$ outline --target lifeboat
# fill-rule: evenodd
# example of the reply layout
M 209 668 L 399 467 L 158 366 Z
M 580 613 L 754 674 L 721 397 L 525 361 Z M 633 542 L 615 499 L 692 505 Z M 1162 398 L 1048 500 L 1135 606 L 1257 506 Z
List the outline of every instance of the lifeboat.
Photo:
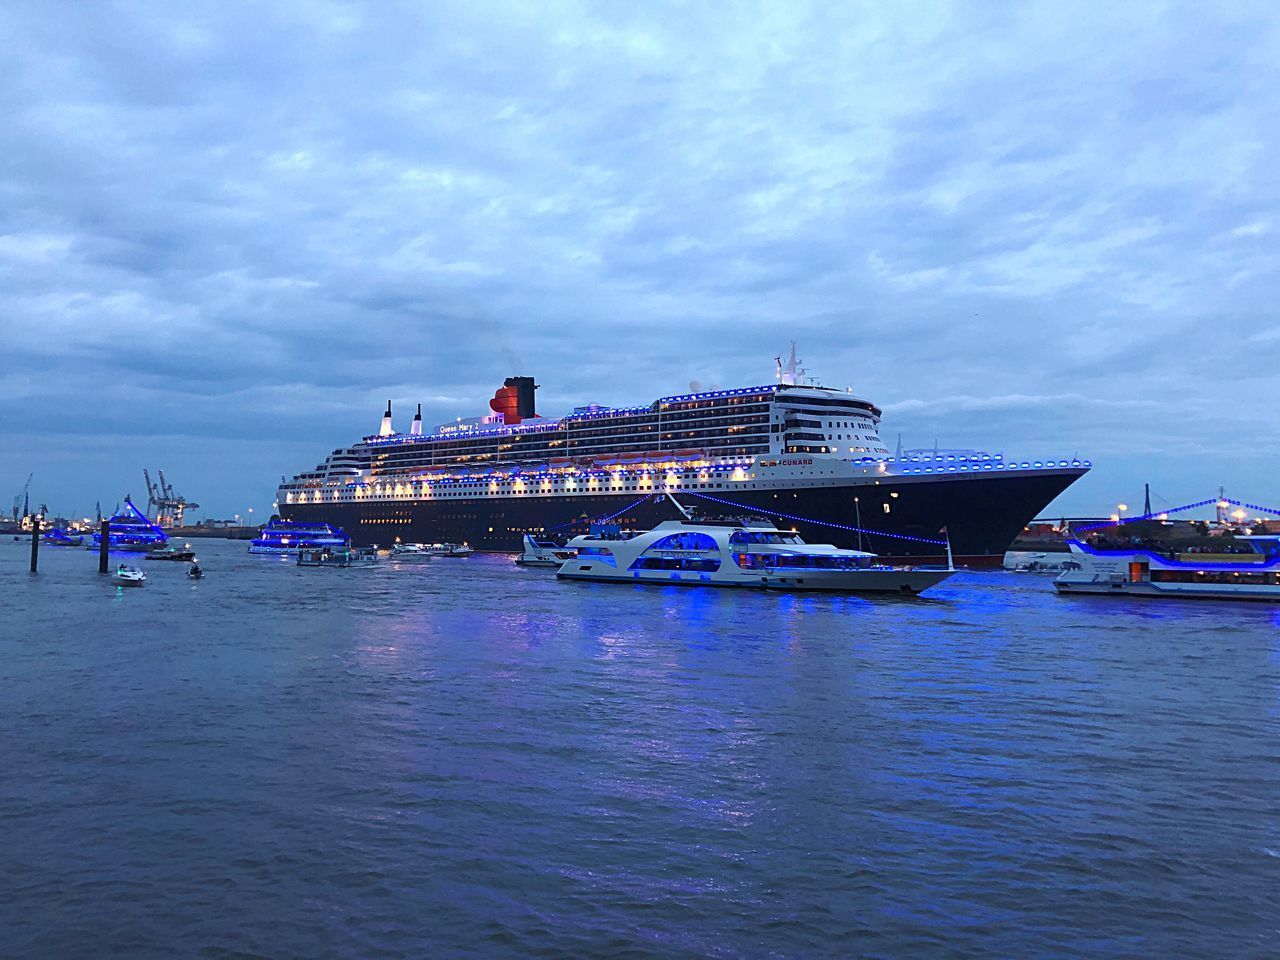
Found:
M 641 453 L 628 453 L 617 456 L 617 463 L 623 465 L 628 466 L 638 464 L 644 461 L 648 455 Z
M 561 469 L 573 465 L 574 461 L 572 457 L 554 457 L 549 459 L 548 464 L 551 469 Z
M 698 449 L 681 449 L 674 451 L 673 458 L 678 461 L 683 462 L 697 461 L 703 459 L 705 455 L 705 451 Z
M 614 465 L 619 462 L 619 458 L 616 456 L 601 456 L 593 459 L 592 462 L 595 466 L 606 467 Z

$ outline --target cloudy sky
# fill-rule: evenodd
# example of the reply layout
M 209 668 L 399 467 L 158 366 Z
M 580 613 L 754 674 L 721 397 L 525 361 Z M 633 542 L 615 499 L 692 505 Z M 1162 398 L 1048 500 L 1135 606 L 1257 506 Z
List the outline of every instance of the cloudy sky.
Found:
M 84 512 L 142 490 L 142 467 L 160 468 L 209 515 L 268 511 L 276 482 L 376 426 L 383 402 L 393 397 L 405 428 L 414 401 L 426 402 L 428 423 L 478 413 L 505 375 L 535 374 L 547 415 L 591 400 L 632 406 L 690 386 L 770 383 L 773 358 L 795 337 L 811 373 L 881 404 L 885 438 L 1041 456 L 1078 453 L 1099 465 L 1053 509 L 1087 513 L 1139 498 L 1143 480 L 1171 503 L 1205 498 L 1221 483 L 1248 500 L 1279 501 L 1280 283 L 1277 237 L 1280 17 L 1273 3 L 1167 4 L 625 4 L 66 3 L 9 1 L 0 8 L 0 145 L 0 507 L 34 470 L 33 492 L 58 510 Z

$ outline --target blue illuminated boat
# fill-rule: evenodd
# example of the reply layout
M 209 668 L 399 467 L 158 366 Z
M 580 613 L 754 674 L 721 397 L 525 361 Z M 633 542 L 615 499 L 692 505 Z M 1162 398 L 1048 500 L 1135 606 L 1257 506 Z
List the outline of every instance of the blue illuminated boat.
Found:
M 130 497 L 126 495 L 123 508 L 109 519 L 109 549 L 115 551 L 147 552 L 165 545 L 169 538 L 162 528 L 148 519 L 132 502 Z M 101 545 L 101 532 L 95 532 L 87 549 L 98 550 Z
M 51 546 L 82 546 L 86 542 L 83 535 L 71 533 L 68 529 L 59 527 L 48 530 L 44 535 L 45 544 Z
M 324 522 L 307 523 L 284 520 L 274 517 L 251 543 L 247 552 L 262 555 L 291 555 L 303 550 L 318 551 L 327 548 L 335 552 L 347 550 L 351 540 L 342 530 Z
M 1080 567 L 1065 572 L 1053 583 L 1059 594 L 1079 594 L 1165 598 L 1223 599 L 1280 601 L 1280 534 L 1235 537 L 1249 547 L 1250 553 L 1232 555 L 1168 554 L 1146 549 L 1100 549 L 1078 541 L 1070 541 L 1071 554 Z

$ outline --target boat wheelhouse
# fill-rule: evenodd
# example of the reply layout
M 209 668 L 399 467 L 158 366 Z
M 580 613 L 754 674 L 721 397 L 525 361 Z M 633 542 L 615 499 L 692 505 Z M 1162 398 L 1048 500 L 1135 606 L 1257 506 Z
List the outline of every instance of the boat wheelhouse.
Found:
M 690 520 L 660 522 L 653 530 L 632 535 L 601 531 L 572 539 L 568 544 L 578 555 L 561 566 L 556 576 L 567 579 L 671 585 L 715 586 L 812 591 L 917 594 L 954 574 L 954 568 L 901 567 L 881 563 L 874 553 L 805 542 L 796 532 L 776 528 L 769 520 Z
M 1231 555 L 1167 554 L 1145 549 L 1103 550 L 1075 540 L 1068 545 L 1080 568 L 1066 571 L 1053 582 L 1059 594 L 1078 594 L 1176 598 L 1255 600 L 1280 601 L 1280 534 L 1235 537 L 1249 547 L 1249 553 Z
M 617 515 L 635 530 L 678 517 L 664 494 L 686 495 L 731 512 L 764 516 L 797 528 L 804 536 L 918 561 L 942 559 L 938 532 L 946 526 L 960 563 L 998 566 L 1007 547 L 1024 525 L 1091 466 L 1077 457 L 1021 459 L 980 451 L 891 449 L 879 436 L 881 409 L 850 391 L 816 385 L 801 375 L 794 353 L 772 384 L 665 396 L 643 406 L 617 407 L 590 404 L 554 418 L 536 413 L 534 379 L 511 376 L 490 402 L 491 415 L 449 422 L 424 433 L 420 406 L 408 433 L 394 429 L 389 403 L 377 433 L 335 451 L 314 469 L 282 481 L 276 495 L 281 515 L 289 519 L 345 526 L 356 543 L 452 541 L 468 543 L 480 550 L 517 552 L 526 534 L 583 534 L 593 520 Z
M 114 551 L 147 552 L 165 545 L 168 541 L 168 536 L 162 528 L 148 519 L 132 502 L 130 497 L 126 496 L 123 507 L 108 520 L 108 548 Z M 88 549 L 99 550 L 101 545 L 101 531 L 94 533 Z
M 350 540 L 342 530 L 324 522 L 296 522 L 273 517 L 256 538 L 252 540 L 248 549 L 249 554 L 276 555 L 294 554 L 300 550 L 321 550 L 327 547 L 333 550 L 342 550 L 349 546 Z

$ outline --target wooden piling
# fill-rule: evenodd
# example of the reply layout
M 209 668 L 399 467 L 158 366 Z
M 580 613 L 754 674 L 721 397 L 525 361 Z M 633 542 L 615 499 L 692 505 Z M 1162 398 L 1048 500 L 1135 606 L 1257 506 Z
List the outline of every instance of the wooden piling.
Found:
M 110 525 L 108 520 L 102 519 L 100 527 L 99 570 L 99 574 L 108 574 L 109 533 L 109 529 Z
M 30 572 L 34 574 L 38 572 L 38 557 L 41 534 L 41 519 L 38 515 L 32 518 L 32 536 L 30 562 Z

